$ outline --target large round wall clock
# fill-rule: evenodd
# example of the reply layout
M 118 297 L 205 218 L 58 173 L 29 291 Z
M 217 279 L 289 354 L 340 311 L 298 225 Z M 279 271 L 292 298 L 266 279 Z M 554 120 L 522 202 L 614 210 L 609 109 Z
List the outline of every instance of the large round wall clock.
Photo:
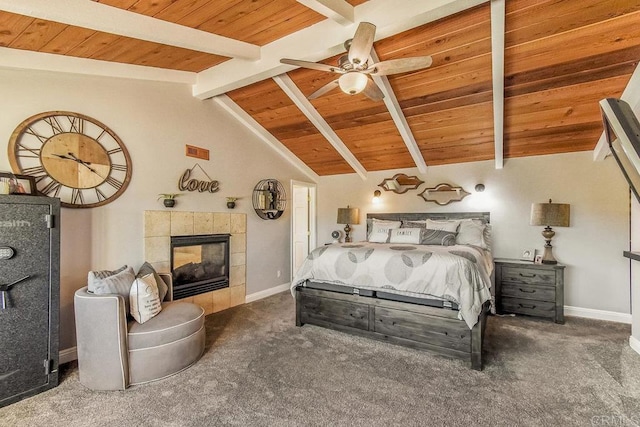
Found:
M 38 192 L 47 196 L 60 198 L 62 206 L 73 208 L 89 208 L 104 205 L 118 198 L 126 189 L 130 181 L 132 168 L 129 153 L 119 137 L 110 129 L 99 121 L 78 113 L 58 111 L 37 114 L 20 123 L 11 136 L 8 148 L 8 153 L 11 166 L 14 172 L 34 176 Z

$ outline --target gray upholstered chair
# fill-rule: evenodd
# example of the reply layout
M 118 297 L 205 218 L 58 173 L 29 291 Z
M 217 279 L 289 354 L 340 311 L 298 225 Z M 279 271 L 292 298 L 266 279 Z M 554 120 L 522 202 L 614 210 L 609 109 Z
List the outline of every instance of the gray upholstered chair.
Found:
M 79 377 L 81 383 L 92 390 L 124 390 L 130 385 L 137 385 L 167 377 L 187 368 L 200 358 L 204 350 L 205 342 L 204 311 L 202 307 L 192 303 L 176 301 L 166 301 L 172 294 L 171 276 L 167 274 L 159 274 L 169 288 L 160 313 L 143 324 L 129 319 L 125 310 L 125 301 L 123 296 L 114 294 L 99 295 L 87 292 L 87 287 L 77 290 L 74 297 Z

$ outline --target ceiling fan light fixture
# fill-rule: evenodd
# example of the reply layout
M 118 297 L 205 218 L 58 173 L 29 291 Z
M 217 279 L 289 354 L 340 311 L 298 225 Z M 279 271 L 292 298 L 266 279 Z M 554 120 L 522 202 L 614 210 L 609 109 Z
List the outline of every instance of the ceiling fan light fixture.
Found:
M 339 77 L 339 85 L 342 91 L 347 94 L 352 95 L 358 94 L 364 90 L 367 84 L 368 79 L 366 75 L 361 73 L 355 72 L 348 72 Z

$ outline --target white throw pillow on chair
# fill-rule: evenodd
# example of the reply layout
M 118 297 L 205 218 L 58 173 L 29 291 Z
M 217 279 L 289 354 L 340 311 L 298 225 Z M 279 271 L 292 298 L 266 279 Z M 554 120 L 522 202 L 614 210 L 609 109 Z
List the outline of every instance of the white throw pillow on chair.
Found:
M 140 324 L 144 323 L 158 314 L 162 308 L 159 296 L 158 287 L 154 275 L 151 273 L 142 277 L 136 278 L 131 287 L 130 292 L 130 312 L 134 319 Z

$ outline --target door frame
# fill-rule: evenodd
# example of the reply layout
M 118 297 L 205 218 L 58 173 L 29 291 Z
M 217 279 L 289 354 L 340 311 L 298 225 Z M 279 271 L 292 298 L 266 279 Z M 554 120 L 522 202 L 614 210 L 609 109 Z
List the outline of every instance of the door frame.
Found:
M 304 187 L 308 188 L 308 192 L 309 198 L 308 202 L 309 228 L 309 252 L 315 248 L 317 244 L 317 185 L 314 183 L 305 182 L 303 181 L 291 180 L 290 189 L 292 210 L 291 208 L 290 235 L 290 281 L 292 280 L 295 273 L 294 268 L 294 239 L 295 209 L 292 209 L 296 202 L 294 199 L 295 194 L 294 189 L 296 187 Z

